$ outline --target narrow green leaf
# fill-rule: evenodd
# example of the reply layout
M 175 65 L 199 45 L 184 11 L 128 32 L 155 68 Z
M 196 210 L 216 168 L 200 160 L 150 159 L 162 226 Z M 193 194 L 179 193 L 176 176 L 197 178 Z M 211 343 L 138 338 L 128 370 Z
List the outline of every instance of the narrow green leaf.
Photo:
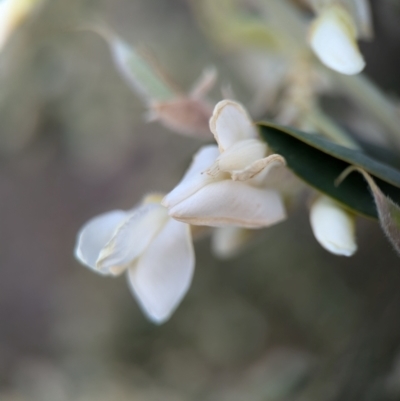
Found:
M 115 64 L 119 72 L 135 92 L 144 102 L 148 104 L 154 101 L 165 101 L 173 99 L 179 94 L 179 90 L 167 79 L 166 75 L 145 52 L 140 51 L 123 40 L 105 24 L 101 22 L 96 22 L 81 26 L 77 29 L 91 31 L 100 35 L 108 44 Z
M 108 40 L 116 65 L 121 73 L 125 78 L 137 94 L 145 98 L 145 100 L 169 100 L 175 97 L 176 93 L 151 63 L 139 52 L 134 48 L 130 46 L 115 35 L 107 39 Z
M 276 153 L 281 154 L 286 160 L 288 167 L 302 180 L 319 191 L 335 199 L 345 207 L 356 213 L 373 218 L 378 218 L 377 208 L 366 183 L 360 175 L 351 175 L 339 186 L 335 186 L 335 180 L 350 166 L 360 167 L 371 175 L 381 190 L 383 194 L 396 202 L 400 204 L 400 171 L 395 169 L 372 158 L 361 151 L 340 146 L 315 134 L 309 134 L 290 128 L 281 126 L 268 122 L 259 122 L 260 132 L 262 137 Z
M 104 24 L 100 22 L 84 25 L 79 29 L 84 30 L 92 31 L 100 35 L 108 44 L 115 64 L 119 72 L 135 92 L 138 95 L 147 103 L 155 100 L 159 100 L 163 101 L 172 99 L 176 96 L 177 91 L 170 82 L 166 79 L 165 75 L 145 53 L 140 51 L 123 40 L 114 32 Z

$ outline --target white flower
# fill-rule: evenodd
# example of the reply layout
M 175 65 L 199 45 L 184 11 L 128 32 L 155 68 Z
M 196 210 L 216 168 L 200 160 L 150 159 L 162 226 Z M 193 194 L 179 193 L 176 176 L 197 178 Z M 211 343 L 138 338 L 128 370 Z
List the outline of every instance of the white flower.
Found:
M 162 323 L 168 319 L 179 304 L 189 288 L 193 276 L 195 260 L 189 225 L 173 220 L 168 216 L 167 209 L 159 204 L 160 196 L 157 200 L 153 196 L 147 198 L 140 206 L 130 211 L 115 210 L 93 218 L 84 225 L 78 234 L 75 252 L 77 259 L 82 263 L 100 274 L 115 276 L 127 271 L 128 281 L 133 294 L 147 317 L 155 323 Z
M 342 74 L 351 75 L 357 74 L 362 71 L 365 66 L 365 62 L 357 44 L 357 28 L 352 17 L 342 5 L 334 4 L 324 8 L 317 18 L 316 18 L 311 27 L 309 39 L 312 49 L 324 65 Z
M 312 204 L 310 215 L 310 220 L 313 232 L 318 242 L 328 251 L 336 255 L 351 256 L 357 251 L 357 245 L 355 241 L 355 217 L 344 209 L 334 200 L 326 196 L 321 196 Z
M 36 5 L 42 1 L 40 0 L 2 0 L 0 3 L 0 49 L 4 46 L 7 41 L 12 33 L 24 20 L 29 14 Z
M 214 145 L 203 146 L 194 157 L 193 163 L 177 187 L 166 196 L 161 203 L 168 208 L 171 217 L 195 225 L 204 225 L 220 227 L 225 226 L 237 226 L 251 228 L 265 227 L 279 222 L 285 219 L 285 209 L 279 193 L 275 189 L 266 188 L 263 184 L 266 177 L 271 168 L 284 165 L 285 161 L 281 156 L 274 154 L 267 157 L 267 145 L 259 140 L 256 129 L 243 107 L 232 101 L 225 100 L 217 104 L 210 122 L 210 127 L 218 143 L 218 147 Z

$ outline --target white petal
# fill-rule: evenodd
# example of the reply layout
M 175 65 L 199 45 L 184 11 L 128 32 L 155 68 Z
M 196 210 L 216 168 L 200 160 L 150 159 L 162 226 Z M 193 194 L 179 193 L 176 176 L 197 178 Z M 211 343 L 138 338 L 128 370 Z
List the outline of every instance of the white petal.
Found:
M 310 44 L 315 53 L 324 64 L 328 67 L 343 74 L 349 75 L 353 75 L 362 71 L 365 66 L 363 57 L 359 50 L 356 40 L 356 28 L 351 17 L 344 8 L 338 5 L 334 5 L 325 9 L 312 25 L 310 35 Z
M 193 275 L 195 260 L 189 225 L 170 219 L 151 243 L 145 252 L 139 259 L 136 265 L 128 270 L 128 278 L 131 290 L 149 319 L 158 324 L 165 322 L 175 310 L 190 287 Z
M 218 158 L 218 165 L 220 170 L 227 172 L 232 172 L 236 170 L 240 170 L 244 169 L 250 165 L 257 160 L 262 159 L 266 155 L 267 149 L 267 145 L 261 141 L 257 139 L 250 139 L 237 142 L 222 153 Z
M 127 218 L 128 214 L 127 212 L 120 210 L 114 210 L 95 217 L 88 221 L 81 229 L 78 234 L 75 250 L 75 256 L 81 263 L 102 274 L 106 274 L 106 272 L 100 272 L 96 266 L 96 262 L 102 249 L 112 237 L 113 234 L 119 225 Z
M 24 0 L 2 0 L 0 3 L 0 49 L 3 47 L 15 29 L 27 18 L 29 14 L 40 2 L 40 0 L 32 0 L 28 1 Z
M 255 230 L 250 230 L 238 227 L 232 226 L 227 227 L 220 227 L 214 230 L 211 240 L 212 240 L 211 244 L 213 253 L 218 257 L 222 259 L 227 259 L 236 256 L 243 248 L 248 242 L 252 236 Z
M 210 120 L 210 128 L 215 137 L 215 138 L 218 143 L 220 151 L 222 152 L 230 147 L 237 142 L 242 140 L 256 138 L 259 136 L 256 128 L 253 124 L 251 119 L 245 110 L 240 104 L 230 100 L 223 100 L 216 105 L 214 109 L 213 115 Z
M 172 217 L 185 222 L 196 225 L 205 225 L 219 227 L 233 225 L 251 228 L 257 228 L 269 226 L 285 219 L 285 208 L 279 195 L 276 191 L 256 188 L 238 181 L 224 180 L 207 185 L 191 196 L 182 202 L 171 208 L 169 212 Z
M 167 209 L 159 204 L 151 203 L 138 208 L 131 214 L 130 214 L 114 233 L 112 237 L 101 251 L 97 263 L 97 268 L 103 272 L 120 273 L 137 258 L 141 255 L 161 229 L 168 219 Z
M 356 252 L 357 248 L 355 240 L 355 218 L 332 199 L 326 196 L 322 196 L 314 202 L 311 208 L 310 216 L 310 220 L 313 232 L 318 242 L 328 251 L 336 255 L 351 256 Z
M 253 180 L 254 183 L 261 183 L 266 177 L 271 170 L 276 167 L 280 167 L 286 165 L 285 159 L 281 155 L 277 154 L 273 154 L 269 156 L 258 160 L 253 163 L 244 169 L 240 171 L 235 171 L 232 175 L 232 180 L 243 181 Z
M 214 181 L 214 178 L 209 175 L 204 173 L 216 160 L 219 155 L 218 147 L 215 145 L 209 145 L 201 148 L 195 155 L 192 163 L 181 181 L 170 193 L 166 195 L 162 202 L 165 207 L 171 207 L 185 199 L 193 194 L 201 188 L 209 183 Z

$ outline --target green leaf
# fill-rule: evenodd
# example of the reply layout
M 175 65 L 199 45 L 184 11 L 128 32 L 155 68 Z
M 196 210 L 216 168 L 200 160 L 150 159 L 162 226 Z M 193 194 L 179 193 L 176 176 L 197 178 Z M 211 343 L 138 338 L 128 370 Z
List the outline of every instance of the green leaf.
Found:
M 108 39 L 115 62 L 120 72 L 126 79 L 137 94 L 143 96 L 145 100 L 169 100 L 175 97 L 176 93 L 174 91 L 164 78 L 151 62 L 142 54 L 115 35 L 111 36 Z
M 350 166 L 356 166 L 368 172 L 372 177 L 385 196 L 400 204 L 400 171 L 395 169 L 372 158 L 361 151 L 346 148 L 329 141 L 316 134 L 309 134 L 290 128 L 281 126 L 268 122 L 259 122 L 261 136 L 275 152 L 283 156 L 286 160 L 288 166 L 298 177 L 317 190 L 335 199 L 345 207 L 358 214 L 377 219 L 378 215 L 375 203 L 368 186 L 362 176 L 353 174 L 339 185 L 335 185 L 335 180 L 340 176 L 342 172 Z
M 174 99 L 179 91 L 169 80 L 166 76 L 165 72 L 160 69 L 151 58 L 150 55 L 130 45 L 122 39 L 102 22 L 98 23 L 83 25 L 80 29 L 94 32 L 100 35 L 108 44 L 115 64 L 119 72 L 134 91 L 145 103 L 150 103 L 155 100 L 160 101 L 164 101 Z

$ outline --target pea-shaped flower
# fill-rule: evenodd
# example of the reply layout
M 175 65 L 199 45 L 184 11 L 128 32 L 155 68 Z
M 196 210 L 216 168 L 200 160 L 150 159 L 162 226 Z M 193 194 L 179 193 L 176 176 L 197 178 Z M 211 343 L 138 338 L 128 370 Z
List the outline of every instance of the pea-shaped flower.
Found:
M 279 222 L 286 218 L 285 209 L 280 194 L 274 188 L 269 188 L 265 183 L 268 174 L 273 167 L 285 165 L 285 161 L 280 155 L 274 154 L 267 156 L 267 145 L 258 138 L 257 130 L 243 107 L 236 102 L 225 100 L 216 105 L 210 123 L 210 128 L 219 146 L 211 145 L 202 147 L 194 157 L 193 163 L 177 187 L 166 196 L 161 203 L 169 209 L 169 215 L 178 220 L 195 225 L 204 225 L 220 227 L 227 226 L 237 226 L 251 228 L 262 228 Z
M 148 196 L 140 206 L 130 211 L 115 210 L 95 217 L 90 220 L 83 226 L 78 235 L 75 251 L 75 255 L 79 261 L 96 272 L 103 275 L 116 276 L 126 271 L 130 288 L 143 311 L 149 319 L 156 323 L 162 323 L 168 319 L 179 304 L 190 286 L 194 270 L 195 259 L 190 230 L 190 226 L 172 219 L 168 215 L 167 209 L 159 203 L 160 197 Z

